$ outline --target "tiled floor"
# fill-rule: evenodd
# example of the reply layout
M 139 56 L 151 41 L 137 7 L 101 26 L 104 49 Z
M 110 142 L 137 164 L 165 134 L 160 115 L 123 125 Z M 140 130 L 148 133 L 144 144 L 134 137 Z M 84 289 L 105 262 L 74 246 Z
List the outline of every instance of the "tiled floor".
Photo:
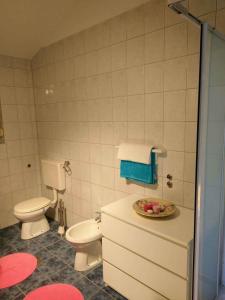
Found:
M 80 289 L 84 296 L 85 300 L 126 300 L 125 298 L 109 287 L 105 287 L 102 276 L 102 266 L 96 268 L 85 273 L 78 272 L 73 269 L 74 259 L 74 248 L 56 233 L 57 223 L 51 220 L 50 224 L 51 230 L 45 234 L 31 240 L 25 241 L 20 239 L 20 229 L 18 224 L 4 229 L 0 229 L 0 256 L 16 252 L 28 252 L 34 254 L 38 259 L 38 267 L 34 273 L 26 280 L 16 286 L 6 289 L 0 290 L 0 300 L 22 300 L 29 291 L 44 285 L 58 282 L 71 284 Z

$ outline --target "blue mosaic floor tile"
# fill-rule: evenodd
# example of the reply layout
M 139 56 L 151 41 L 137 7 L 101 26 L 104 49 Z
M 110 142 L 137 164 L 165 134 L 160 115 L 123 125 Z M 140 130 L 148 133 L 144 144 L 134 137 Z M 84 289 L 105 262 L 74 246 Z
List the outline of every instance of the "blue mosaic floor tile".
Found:
M 15 243 L 15 248 L 16 248 L 18 252 L 27 252 L 33 254 L 34 254 L 38 251 L 39 251 L 40 248 L 43 248 L 42 245 L 38 245 L 34 240 L 35 239 L 30 239 L 32 240 L 20 240 Z
M 40 263 L 38 267 L 38 270 L 45 274 L 47 275 L 45 276 L 50 276 L 53 274 L 58 273 L 56 272 L 61 272 L 61 270 L 66 268 L 67 266 L 64 262 L 56 257 L 52 256 L 40 261 Z
M 24 300 L 25 295 L 22 294 L 13 299 L 14 300 Z
M 75 251 L 74 247 L 69 244 L 66 240 L 63 239 L 47 247 L 47 250 L 51 252 L 51 254 L 52 254 L 61 259 L 67 264 L 72 267 L 74 266 Z
M 1 256 L 16 252 L 15 243 L 19 238 L 20 234 L 19 232 L 20 232 L 17 225 L 15 225 L 2 229 L 0 229 L 0 256 Z
M 114 298 L 112 299 L 119 300 L 127 300 L 127 298 L 126 298 L 110 287 L 108 286 L 107 286 L 102 289 Z
M 84 296 L 85 300 L 90 299 L 94 294 L 100 290 L 98 287 L 86 278 L 85 277 L 83 278 L 75 284 L 75 287 L 79 289 Z
M 86 275 L 87 278 L 94 283 L 100 287 L 104 287 L 103 276 L 103 272 L 102 265 L 98 267 L 93 270 Z
M 59 223 L 54 220 L 48 218 L 49 226 L 50 226 L 50 230 L 53 231 L 57 232 L 59 225 Z
M 89 299 L 91 300 L 113 300 L 113 298 L 108 294 L 104 291 L 102 290 L 100 290 Z
M 14 225 L 7 227 L 3 229 L 0 229 L 0 236 L 4 237 L 8 237 L 11 236 L 11 237 L 15 236 L 15 233 L 18 232 L 19 232 L 19 228 L 17 224 L 15 225 Z
M 24 244 L 25 241 L 21 239 L 21 232 L 15 230 L 13 234 L 11 232 L 7 235 L 3 236 L 3 242 L 10 245 L 14 247 L 19 246 L 23 244 Z M 27 240 L 26 242 L 28 242 Z
M 3 300 L 14 300 L 18 298 L 19 299 L 18 297 L 22 297 L 21 299 L 25 298 L 24 297 L 24 293 L 23 295 L 22 292 L 17 288 L 19 287 L 14 286 L 9 288 L 3 289 L 1 289 L 0 292 L 0 299 Z
M 58 233 L 53 231 L 50 231 L 46 232 L 46 233 L 39 236 L 35 238 L 34 237 L 34 241 L 38 244 L 37 245 L 43 246 L 41 247 L 46 247 L 60 240 L 62 238 L 57 234 Z
M 67 265 L 67 267 L 59 272 L 56 273 L 51 275 L 50 278 L 53 282 L 60 282 L 69 284 L 76 285 L 77 282 L 83 278 L 83 275 L 79 272 L 75 271 L 72 267 L 68 267 Z
M 35 256 L 42 261 L 49 259 L 51 256 L 52 258 L 52 254 L 45 248 L 41 248 L 41 249 L 36 252 L 35 251 Z
M 18 286 L 22 291 L 22 292 L 26 294 L 26 293 L 30 292 L 30 291 L 42 286 L 45 285 L 52 283 L 50 279 L 43 273 L 38 270 L 36 270 L 31 276 L 19 284 Z
M 3 256 L 17 252 L 16 248 L 13 247 L 13 246 L 5 244 L 6 243 L 1 243 L 0 241 L 0 256 Z

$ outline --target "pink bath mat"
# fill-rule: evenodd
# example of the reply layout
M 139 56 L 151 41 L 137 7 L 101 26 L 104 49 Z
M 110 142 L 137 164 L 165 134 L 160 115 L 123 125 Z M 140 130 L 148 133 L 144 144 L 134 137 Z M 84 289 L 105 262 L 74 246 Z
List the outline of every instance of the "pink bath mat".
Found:
M 7 288 L 16 284 L 24 280 L 31 275 L 36 268 L 37 264 L 37 259 L 33 255 L 26 253 L 14 253 L 0 258 L 0 288 Z
M 80 291 L 78 289 L 71 285 L 65 284 L 50 284 L 52 285 L 47 285 L 39 288 L 27 294 L 24 300 L 84 300 L 84 298 Z

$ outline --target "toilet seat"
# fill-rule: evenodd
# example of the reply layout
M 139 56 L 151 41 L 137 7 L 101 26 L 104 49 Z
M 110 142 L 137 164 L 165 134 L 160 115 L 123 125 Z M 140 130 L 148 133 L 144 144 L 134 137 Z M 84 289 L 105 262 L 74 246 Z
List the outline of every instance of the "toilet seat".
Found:
M 38 197 L 36 198 L 32 198 L 28 200 L 23 201 L 19 203 L 14 207 L 14 211 L 17 213 L 29 213 L 42 209 L 46 207 L 50 204 L 51 200 L 47 198 L 43 197 Z

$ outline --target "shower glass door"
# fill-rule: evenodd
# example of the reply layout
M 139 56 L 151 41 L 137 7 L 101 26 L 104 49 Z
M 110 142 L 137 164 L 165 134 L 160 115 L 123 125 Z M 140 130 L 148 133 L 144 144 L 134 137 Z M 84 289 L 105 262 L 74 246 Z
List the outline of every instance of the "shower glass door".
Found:
M 200 80 L 199 114 L 198 135 L 197 176 L 196 189 L 195 245 L 194 266 L 194 300 L 214 300 L 217 295 L 220 282 L 222 265 L 221 254 L 222 254 L 223 234 L 224 220 L 223 222 L 224 206 L 224 182 L 225 118 L 225 41 L 223 37 L 208 28 L 207 24 L 202 24 L 201 49 Z

